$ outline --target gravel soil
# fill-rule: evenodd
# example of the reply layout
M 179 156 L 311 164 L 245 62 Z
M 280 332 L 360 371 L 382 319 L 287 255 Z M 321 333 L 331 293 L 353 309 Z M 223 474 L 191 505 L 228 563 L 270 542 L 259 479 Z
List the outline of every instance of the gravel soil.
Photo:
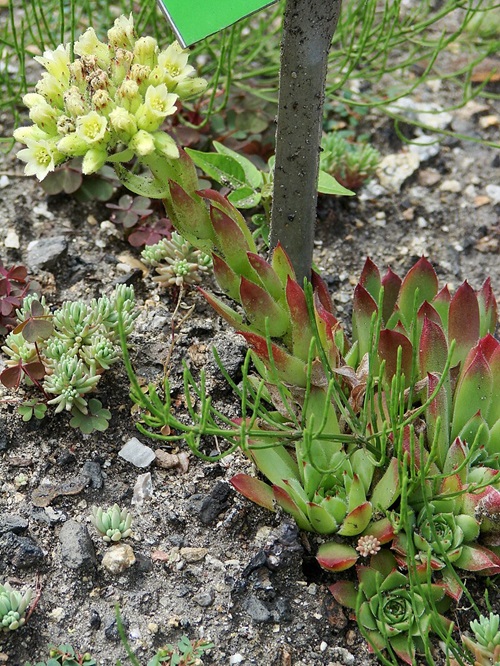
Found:
M 89 650 L 100 665 L 110 666 L 126 658 L 116 630 L 115 605 L 119 605 L 133 650 L 144 665 L 161 644 L 176 642 L 181 636 L 212 641 L 214 648 L 203 657 L 203 664 L 279 666 L 375 665 L 354 623 L 327 590 L 335 578 L 320 571 L 313 558 L 319 542 L 315 536 L 299 533 L 287 516 L 267 513 L 235 493 L 228 482 L 234 474 L 252 467 L 238 451 L 217 465 L 190 458 L 187 467 L 162 468 L 157 460 L 142 470 L 117 455 L 123 445 L 135 435 L 150 448 L 179 453 L 136 432 L 125 372 L 117 365 L 99 384 L 99 397 L 113 414 L 107 431 L 86 436 L 71 428 L 65 415 L 25 424 L 15 410 L 20 396 L 0 387 L 0 577 L 19 586 L 37 586 L 42 594 L 25 628 L 0 638 L 0 662 L 15 666 L 47 658 L 48 644 L 69 643 L 82 652 Z M 0 257 L 5 264 L 24 263 L 42 286 L 48 302 L 56 306 L 66 299 L 92 299 L 125 279 L 135 286 L 140 313 L 131 342 L 132 356 L 138 375 L 148 381 L 160 378 L 169 349 L 171 385 L 181 399 L 181 361 L 186 359 L 195 373 L 205 366 L 208 376 L 207 392 L 229 417 L 238 415 L 238 405 L 213 362 L 210 347 L 215 345 L 236 381 L 245 346 L 193 291 L 184 295 L 187 310 L 173 317 L 175 297 L 159 290 L 133 266 L 138 254 L 108 220 L 110 212 L 103 204 L 81 204 L 66 196 L 47 197 L 35 179 L 25 178 L 13 152 L 2 157 L 0 165 Z M 319 198 L 316 261 L 329 285 L 341 320 L 349 321 L 352 290 L 367 255 L 381 267 L 389 265 L 401 276 L 423 254 L 431 259 L 442 282 L 456 288 L 465 278 L 477 289 L 489 275 L 495 292 L 500 295 L 500 184 L 500 154 L 492 147 L 448 137 L 439 141 L 397 191 L 397 185 L 382 187 L 383 174 L 363 189 L 357 198 L 338 200 Z M 133 510 L 134 534 L 129 540 L 136 562 L 116 575 L 101 565 L 107 547 L 88 520 L 92 505 L 109 506 L 116 502 Z M 489 141 L 498 140 L 500 105 L 479 99 L 452 114 L 447 127 Z M 372 118 L 373 140 L 384 156 L 396 153 L 406 165 L 409 153 L 386 119 Z M 62 248 L 52 265 L 34 256 L 32 242 L 55 238 Z M 132 504 L 136 480 L 149 471 L 153 494 L 141 503 Z M 39 488 L 76 489 L 78 494 L 60 494 L 41 507 Z M 439 101 L 444 91 L 431 87 L 411 102 Z M 485 595 L 482 581 L 470 581 L 479 604 Z M 461 627 L 467 626 L 467 609 L 459 608 L 455 617 Z M 8 117 L 0 118 L 4 137 L 11 131 Z M 494 586 L 489 594 L 498 612 L 500 607 Z

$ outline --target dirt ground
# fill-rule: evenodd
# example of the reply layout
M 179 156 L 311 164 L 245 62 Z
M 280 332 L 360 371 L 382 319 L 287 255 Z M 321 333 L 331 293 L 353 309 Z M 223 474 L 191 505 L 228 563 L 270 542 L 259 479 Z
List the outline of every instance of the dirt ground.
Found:
M 0 637 L 0 663 L 18 666 L 46 658 L 48 644 L 70 643 L 80 651 L 90 651 L 100 665 L 110 666 L 126 658 L 116 630 L 114 605 L 119 604 L 133 650 L 144 665 L 160 644 L 175 642 L 181 635 L 213 642 L 215 647 L 203 658 L 204 664 L 235 664 L 267 666 L 365 666 L 376 663 L 345 611 L 334 601 L 327 588 L 335 578 L 320 571 L 313 558 L 319 539 L 298 532 L 288 517 L 268 513 L 236 494 L 227 482 L 238 471 L 251 471 L 251 466 L 238 452 L 216 465 L 190 458 L 188 470 L 163 469 L 154 463 L 145 469 L 135 467 L 117 455 L 124 443 L 135 436 L 155 450 L 160 445 L 136 433 L 124 370 L 116 366 L 99 384 L 99 397 L 113 414 L 108 431 L 85 436 L 69 427 L 65 415 L 25 424 L 16 412 L 17 396 L 0 387 L 0 568 L 2 580 L 41 588 L 41 598 L 25 629 Z M 320 198 L 315 260 L 329 284 L 340 318 L 349 322 L 351 292 L 367 256 L 402 275 L 423 254 L 431 259 L 443 284 L 456 288 L 465 278 L 477 289 L 489 275 L 495 292 L 500 295 L 500 183 L 500 152 L 481 144 L 445 136 L 397 190 L 382 187 L 377 177 L 353 199 Z M 139 256 L 109 221 L 110 211 L 102 204 L 81 204 L 66 196 L 47 197 L 35 179 L 25 178 L 13 151 L 0 162 L 0 257 L 5 264 L 27 263 L 31 241 L 61 237 L 67 247 L 50 271 L 30 267 L 31 275 L 42 283 L 48 302 L 55 306 L 67 299 L 88 299 L 111 290 L 117 282 L 127 280 L 135 285 L 140 315 L 131 339 L 133 360 L 138 374 L 148 380 L 158 377 L 171 342 L 173 299 L 169 292 L 159 292 L 148 277 L 143 279 L 126 256 Z M 196 293 L 187 293 L 183 301 L 195 309 L 177 329 L 170 369 L 174 390 L 181 389 L 181 360 L 187 358 L 193 369 L 208 368 L 210 395 L 231 416 L 236 416 L 238 405 L 215 367 L 209 347 L 214 344 L 237 380 L 237 369 L 244 353 L 244 343 L 220 322 Z M 133 506 L 135 564 L 116 576 L 105 570 L 100 562 L 107 548 L 88 521 L 92 504 L 130 506 L 138 476 L 151 472 L 153 495 L 138 506 Z M 491 141 L 498 140 L 500 105 L 480 99 L 453 113 L 447 128 Z M 384 155 L 397 154 L 406 165 L 410 148 L 400 142 L 389 120 L 371 116 L 374 143 Z M 33 492 L 45 484 L 58 484 L 84 478 L 79 494 L 55 498 L 48 507 L 35 506 Z M 411 100 L 413 105 L 439 99 L 444 91 L 433 86 Z M 75 536 L 88 530 L 94 544 L 60 537 L 65 523 Z M 461 627 L 466 627 L 467 609 L 459 608 L 456 617 Z M 471 581 L 481 604 L 483 583 Z M 4 137 L 11 131 L 9 117 L 2 117 Z M 500 605 L 494 586 L 489 594 L 498 612 Z

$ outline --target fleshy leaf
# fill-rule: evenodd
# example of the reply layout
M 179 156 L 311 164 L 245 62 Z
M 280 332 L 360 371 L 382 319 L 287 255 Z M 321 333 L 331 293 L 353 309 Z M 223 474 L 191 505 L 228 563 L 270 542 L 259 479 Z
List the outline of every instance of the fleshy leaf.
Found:
M 453 410 L 452 429 L 452 438 L 456 437 L 470 418 L 480 411 L 483 418 L 487 418 L 493 387 L 493 379 L 489 365 L 482 351 L 477 347 L 471 352 L 470 360 L 459 378 L 455 393 Z
M 414 313 L 416 313 L 424 301 L 431 301 L 436 296 L 438 289 L 438 279 L 434 269 L 430 263 L 426 258 L 421 257 L 417 263 L 410 269 L 404 278 L 399 293 L 398 304 L 401 315 L 407 329 L 413 320 Z
M 263 288 L 242 276 L 240 284 L 240 293 L 241 303 L 244 309 L 248 319 L 257 330 L 262 333 L 268 332 L 271 337 L 281 337 L 289 330 L 290 322 L 290 316 Z
M 448 342 L 456 341 L 454 352 L 452 359 L 452 366 L 464 361 L 471 348 L 475 346 L 479 338 L 480 330 L 479 311 L 479 307 L 476 295 L 471 286 L 465 281 L 457 290 L 451 300 L 449 308 L 448 327 Z
M 257 504 L 269 510 L 274 511 L 274 496 L 272 488 L 264 482 L 254 477 L 241 473 L 239 473 L 232 477 L 230 481 L 231 485 L 240 493 L 248 499 Z
M 412 375 L 413 348 L 411 342 L 404 334 L 394 330 L 384 329 L 380 332 L 379 345 L 378 349 L 380 360 L 385 360 L 385 373 L 389 382 L 396 373 L 397 369 L 398 348 L 400 347 L 402 351 L 401 362 L 401 371 L 405 377 L 405 384 L 409 385 Z
M 319 548 L 316 558 L 321 567 L 329 571 L 343 571 L 353 566 L 360 557 L 353 547 L 346 544 L 337 543 L 332 541 L 322 544 Z M 336 596 L 338 588 L 335 588 L 336 592 L 332 590 L 333 585 L 330 590 L 339 603 L 345 603 Z

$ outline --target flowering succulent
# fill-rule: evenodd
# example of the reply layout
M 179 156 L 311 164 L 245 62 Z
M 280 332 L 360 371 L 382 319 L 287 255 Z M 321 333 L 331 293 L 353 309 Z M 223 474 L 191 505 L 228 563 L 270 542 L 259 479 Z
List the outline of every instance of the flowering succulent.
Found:
M 74 53 L 79 57 L 71 62 L 69 45 L 62 45 L 35 58 L 46 70 L 32 93 L 28 93 L 23 99 L 30 112 L 31 126 L 18 128 L 14 133 L 15 139 L 28 146 L 18 152 L 18 157 L 26 163 L 25 171 L 26 175 L 35 175 L 41 180 L 66 160 L 79 156 L 83 157 L 82 173 L 87 174 L 96 172 L 107 162 L 126 162 L 135 156 L 146 162 L 148 157 L 159 157 L 174 161 L 179 155 L 174 139 L 160 129 L 165 119 L 176 112 L 176 103 L 204 90 L 207 82 L 194 76 L 194 68 L 187 64 L 188 54 L 176 41 L 164 50 L 160 50 L 155 39 L 148 37 L 136 38 L 132 13 L 129 18 L 120 16 L 108 33 L 108 43 L 101 42 L 90 27 L 74 44 Z
M 7 386 L 16 388 L 23 376 L 29 381 L 43 380 L 38 386 L 44 392 L 46 404 L 55 406 L 55 412 L 69 411 L 73 418 L 71 423 L 86 432 L 96 428 L 102 431 L 107 426 L 101 421 L 111 416 L 96 399 L 90 412 L 88 398 L 95 390 L 103 371 L 107 370 L 120 359 L 117 329 L 116 299 L 120 296 L 123 302 L 124 313 L 122 319 L 126 336 L 131 332 L 136 314 L 134 310 L 134 293 L 131 287 L 119 286 L 111 297 L 103 296 L 88 304 L 81 301 L 63 303 L 52 315 L 42 296 L 38 301 L 32 297 L 27 297 L 17 312 L 18 326 L 8 335 L 2 348 L 7 357 L 7 367 L 0 376 L 0 380 Z M 36 414 L 43 414 L 39 408 Z
M 0 586 L 0 629 L 5 632 L 9 631 L 13 631 L 24 625 L 26 621 L 26 611 L 33 596 L 33 592 L 30 588 L 23 594 L 13 589 L 8 582 Z
M 339 132 L 333 132 L 323 136 L 321 143 L 322 152 L 320 156 L 320 168 L 333 176 L 346 187 L 355 189 L 359 187 L 374 174 L 381 159 L 380 153 L 369 144 L 352 143 L 343 138 Z
M 153 277 L 154 281 L 166 287 L 194 284 L 201 282 L 203 273 L 210 269 L 212 262 L 210 256 L 195 248 L 177 232 L 173 232 L 169 239 L 165 238 L 154 245 L 146 247 L 141 254 L 145 263 L 155 267 L 157 275 Z
M 396 561 L 388 551 L 382 551 L 371 558 L 369 566 L 356 566 L 359 588 L 351 581 L 339 581 L 329 588 L 336 600 L 343 605 L 356 611 L 358 622 L 364 629 L 371 645 L 380 651 L 386 649 L 393 651 L 402 661 L 410 665 L 414 663 L 415 651 L 422 646 L 422 641 L 430 631 L 431 603 L 434 607 L 443 599 L 444 591 L 437 585 L 421 585 L 418 592 L 407 577 L 398 570 Z M 437 615 L 445 627 L 447 623 L 444 617 Z
M 132 515 L 125 509 L 121 509 L 116 503 L 105 511 L 100 507 L 93 507 L 90 519 L 92 523 L 102 536 L 104 541 L 109 542 L 116 542 L 128 537 L 132 534 L 131 526 L 132 522 Z

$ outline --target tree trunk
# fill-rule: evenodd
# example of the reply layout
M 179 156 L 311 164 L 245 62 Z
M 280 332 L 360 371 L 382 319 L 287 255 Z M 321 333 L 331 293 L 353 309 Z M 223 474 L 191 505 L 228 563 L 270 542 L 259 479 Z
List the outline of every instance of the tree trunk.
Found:
M 279 241 L 287 252 L 295 269 L 300 284 L 305 277 L 310 279 L 317 203 L 317 184 L 325 85 L 329 50 L 340 12 L 341 0 L 287 0 L 286 5 L 283 30 L 276 143 L 276 158 L 270 240 L 270 245 L 273 249 Z

